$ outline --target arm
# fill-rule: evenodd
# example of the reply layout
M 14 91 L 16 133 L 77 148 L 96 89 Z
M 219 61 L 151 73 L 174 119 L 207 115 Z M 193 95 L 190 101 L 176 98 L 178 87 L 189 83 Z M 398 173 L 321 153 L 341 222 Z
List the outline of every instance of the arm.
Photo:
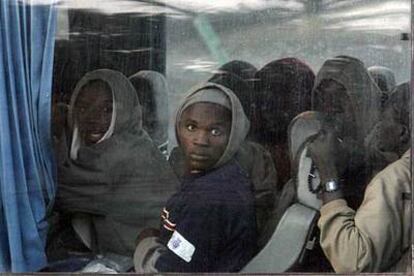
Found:
M 159 239 L 155 236 L 150 236 L 144 238 L 138 242 L 138 246 L 136 247 L 133 258 L 135 273 L 156 273 L 160 272 L 156 269 L 155 264 L 158 259 L 162 253 L 167 248 L 157 240 Z
M 365 197 L 361 206 L 356 212 L 347 206 L 340 189 L 332 193 L 322 192 L 323 205 L 321 209 L 321 217 L 318 223 L 321 233 L 320 241 L 322 248 L 336 272 L 373 272 L 382 271 L 400 256 L 402 229 L 402 219 L 404 211 L 401 188 L 407 186 L 410 180 L 408 164 L 403 171 L 398 165 L 387 167 L 387 170 L 374 178 L 365 191 Z M 339 172 L 343 167 L 338 166 L 338 160 L 343 159 L 338 141 L 334 133 L 326 132 L 318 136 L 309 146 L 310 153 L 320 173 L 322 184 L 331 179 L 338 179 Z
M 321 216 L 318 223 L 321 233 L 320 239 L 321 245 L 336 272 L 376 272 L 383 271 L 399 257 L 402 251 L 403 221 L 404 207 L 401 188 L 409 186 L 409 170 L 404 174 L 390 166 L 387 170 L 375 177 L 366 189 L 364 201 L 357 211 L 351 210 L 343 199 L 332 200 L 321 207 Z
M 323 188 L 326 183 L 331 180 L 338 182 L 340 177 L 346 166 L 347 154 L 336 135 L 334 131 L 328 128 L 327 130 L 324 130 L 308 145 L 310 154 L 313 161 L 318 170 Z M 341 188 L 340 188 L 333 192 L 328 192 L 322 191 L 321 198 L 324 205 L 331 201 L 344 198 L 344 196 Z
M 166 242 L 168 249 L 163 251 L 156 263 L 156 267 L 159 271 L 170 272 L 211 272 L 215 271 L 226 272 L 233 272 L 241 269 L 252 256 L 256 243 L 256 227 L 253 204 L 253 197 L 249 197 L 249 205 L 246 205 L 246 199 L 236 193 L 228 193 L 224 192 L 216 197 L 211 195 L 206 198 L 209 200 L 194 202 L 183 211 L 178 221 L 173 221 L 176 225 L 175 230 L 172 234 L 172 238 Z M 175 249 L 170 246 L 174 244 L 174 236 L 177 235 L 184 241 Z M 193 249 L 193 254 L 185 255 Z
M 154 265 L 158 272 L 191 272 L 208 271 L 209 265 L 209 253 L 214 254 L 214 243 L 219 243 L 218 226 L 218 217 L 219 210 L 210 202 L 195 198 L 187 200 L 182 209 L 177 213 L 172 209 L 168 209 L 169 219 L 168 223 L 165 222 L 161 231 L 164 238 L 157 241 L 162 245 L 163 249 L 159 251 L 159 255 Z M 179 242 L 176 238 L 179 237 Z

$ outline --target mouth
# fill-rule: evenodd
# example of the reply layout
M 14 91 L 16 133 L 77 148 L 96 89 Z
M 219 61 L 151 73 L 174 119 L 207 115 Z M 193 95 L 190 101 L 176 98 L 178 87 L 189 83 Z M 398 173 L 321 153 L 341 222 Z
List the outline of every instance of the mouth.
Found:
M 209 155 L 204 154 L 192 153 L 189 155 L 192 160 L 197 161 L 206 161 L 210 159 Z

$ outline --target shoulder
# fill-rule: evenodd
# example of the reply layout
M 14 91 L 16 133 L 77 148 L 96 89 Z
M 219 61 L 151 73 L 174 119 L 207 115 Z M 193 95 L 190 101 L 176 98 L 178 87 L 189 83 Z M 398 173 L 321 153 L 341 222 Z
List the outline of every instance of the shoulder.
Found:
M 368 186 L 367 191 L 375 189 L 380 189 L 384 192 L 396 192 L 411 193 L 411 180 L 410 157 L 410 152 L 408 151 L 398 160 L 388 166 L 374 177 Z
M 239 163 L 233 159 L 228 162 L 222 166 L 212 171 L 205 176 L 211 179 L 217 181 L 217 184 L 211 183 L 214 185 L 213 189 L 218 189 L 224 191 L 251 190 L 251 183 L 247 174 L 244 170 Z M 221 182 L 224 185 L 216 185 Z
M 251 182 L 246 174 L 240 166 L 233 160 L 232 160 L 222 166 L 211 171 L 199 177 L 194 179 L 185 186 L 187 186 L 186 190 L 194 195 L 196 194 L 198 198 L 207 204 L 218 204 L 225 205 L 232 199 L 249 200 L 253 197 L 252 186 Z

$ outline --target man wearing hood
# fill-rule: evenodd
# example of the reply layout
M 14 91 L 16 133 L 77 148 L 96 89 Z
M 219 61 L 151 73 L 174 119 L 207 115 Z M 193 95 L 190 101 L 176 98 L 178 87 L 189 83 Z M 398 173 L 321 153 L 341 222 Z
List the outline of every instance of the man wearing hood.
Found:
M 411 94 L 409 83 L 406 82 L 399 85 L 391 92 L 388 99 L 384 105 L 380 120 L 375 126 L 365 140 L 365 144 L 368 149 L 369 159 L 370 166 L 375 173 L 377 173 L 393 162 L 399 159 L 409 147 L 411 142 L 410 117 L 410 92 Z
M 358 185 L 365 185 L 366 179 L 346 178 L 341 182 L 345 168 L 344 157 L 349 154 L 342 128 L 329 122 L 309 145 L 310 155 L 319 173 L 322 189 L 320 196 L 323 204 L 320 211 L 321 215 L 318 224 L 320 231 L 320 243 L 323 250 L 336 272 L 340 273 L 397 271 L 402 272 L 407 271 L 411 260 L 410 256 L 411 216 L 411 185 L 410 150 L 406 151 L 402 157 L 377 174 L 361 192 L 363 196 L 362 203 L 353 208 L 349 200 L 345 196 L 346 188 L 351 189 Z M 375 121 L 375 117 L 370 108 L 377 106 L 371 85 L 362 85 L 365 78 L 364 70 L 360 70 L 358 76 L 354 76 L 353 85 L 347 86 L 342 83 L 330 83 L 325 92 L 331 89 L 331 93 L 343 91 L 344 86 L 349 88 L 352 93 L 360 92 L 365 94 L 354 98 L 358 104 L 355 108 L 357 116 L 353 118 L 362 129 L 358 128 L 354 134 L 357 141 L 361 142 L 362 134 L 368 134 Z M 352 64 L 357 62 L 347 57 L 339 57 L 331 60 L 329 64 L 343 65 L 348 63 L 348 66 L 337 66 L 336 69 L 346 67 L 341 71 L 343 78 L 352 75 L 345 69 Z M 387 116 L 388 125 L 398 124 L 393 116 Z M 353 120 L 350 116 L 351 120 L 345 120 L 341 126 L 345 126 Z M 374 101 L 364 103 L 363 98 Z M 352 135 L 351 129 L 344 127 Z M 342 107 L 330 106 L 334 109 Z
M 353 208 L 357 208 L 361 202 L 364 189 L 366 185 L 373 176 L 371 166 L 367 164 L 368 156 L 368 152 L 364 142 L 366 138 L 379 120 L 381 108 L 381 92 L 370 76 L 362 62 L 358 59 L 346 56 L 339 56 L 326 61 L 321 68 L 316 77 L 315 84 L 312 94 L 312 109 L 327 115 L 327 120 L 334 127 L 339 139 L 343 142 L 342 146 L 346 148 L 345 155 L 341 157 L 339 166 L 343 167 L 345 181 L 357 183 L 351 187 L 349 185 L 344 191 L 349 203 Z
M 142 233 L 135 253 L 134 260 L 136 272 L 235 272 L 240 270 L 253 256 L 256 251 L 257 241 L 257 234 L 252 185 L 247 175 L 234 158 L 249 130 L 249 122 L 238 99 L 231 90 L 218 84 L 206 83 L 191 90 L 177 111 L 175 127 L 179 147 L 185 157 L 183 163 L 184 173 L 180 191 L 169 199 L 161 215 L 163 222 L 159 236 L 146 237 Z
M 157 227 L 159 223 L 158 214 L 165 202 L 177 189 L 178 181 L 170 167 L 142 127 L 141 107 L 134 88 L 125 76 L 118 72 L 106 68 L 87 73 L 78 83 L 71 98 L 68 117 L 71 130 L 69 149 L 64 142 L 60 151 L 63 156 L 59 162 L 59 181 L 56 202 L 56 210 L 68 214 L 83 242 L 96 254 L 112 253 L 132 257 L 135 246 L 135 239 L 141 230 L 148 227 Z

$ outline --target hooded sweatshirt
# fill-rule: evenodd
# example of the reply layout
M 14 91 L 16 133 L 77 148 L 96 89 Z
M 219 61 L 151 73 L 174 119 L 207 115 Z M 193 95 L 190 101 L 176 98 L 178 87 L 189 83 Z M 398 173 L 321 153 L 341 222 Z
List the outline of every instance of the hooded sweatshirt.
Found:
M 221 105 L 227 105 L 231 110 L 232 123 L 228 142 L 223 154 L 214 166 L 216 168 L 230 160 L 239 149 L 248 133 L 250 127 L 250 123 L 244 112 L 243 108 L 237 96 L 228 88 L 219 84 L 207 82 L 196 86 L 191 89 L 190 90 L 182 103 L 177 110 L 175 117 L 175 130 L 176 130 L 173 144 L 177 144 L 178 138 L 177 139 L 178 124 L 184 109 L 193 104 L 199 102 L 204 102 L 215 103 Z M 198 93 L 203 90 L 213 90 L 219 93 L 226 95 L 227 100 L 223 100 L 223 97 L 211 97 L 210 94 L 204 93 Z
M 269 235 L 274 229 L 267 230 L 264 234 L 264 229 L 274 209 L 278 202 L 281 189 L 278 181 L 278 177 L 274 162 L 270 153 L 259 144 L 249 141 L 243 141 L 248 120 L 243 119 L 242 127 L 238 132 L 239 134 L 233 136 L 231 143 L 235 145 L 231 150 L 225 153 L 227 156 L 234 155 L 236 161 L 243 169 L 252 183 L 255 197 L 255 205 L 258 233 L 259 231 L 259 247 L 264 246 L 270 236 Z M 237 77 L 227 74 L 211 78 L 211 82 L 204 85 L 209 88 L 222 89 L 232 97 L 236 95 L 233 106 L 238 107 L 239 101 L 243 107 L 242 110 L 234 111 L 233 117 L 245 118 L 244 111 L 248 102 L 247 98 L 240 95 L 252 94 L 250 90 L 243 90 L 243 80 L 237 81 Z M 175 147 L 171 153 L 169 161 L 176 174 L 180 179 L 185 173 L 185 164 L 184 155 L 180 147 Z M 190 94 L 200 88 L 200 86 L 196 86 L 190 92 Z M 237 91 L 233 93 L 233 88 Z M 244 106 L 242 101 L 247 104 Z M 188 102 L 193 100 L 185 100 Z M 237 141 L 233 140 L 237 137 Z
M 349 148 L 349 157 L 344 175 L 345 181 L 356 184 L 352 186 L 345 186 L 344 191 L 347 198 L 348 202 L 353 208 L 357 208 L 361 202 L 364 189 L 373 175 L 373 171 L 368 161 L 367 149 L 363 146 L 366 138 L 379 119 L 381 108 L 381 92 L 370 76 L 363 63 L 358 59 L 346 56 L 339 56 L 326 61 L 321 68 L 316 77 L 314 88 L 312 92 L 312 100 L 313 110 L 325 113 L 324 107 L 318 106 L 318 103 L 325 101 L 325 94 L 315 92 L 319 87 L 322 81 L 327 80 L 334 80 L 345 88 L 344 92 L 348 97 L 349 102 L 352 106 L 353 114 L 349 114 L 355 119 L 355 125 L 351 126 L 348 131 L 355 130 L 355 137 L 351 138 L 345 136 L 343 145 Z
M 372 164 L 374 170 L 378 172 L 384 168 L 389 164 L 397 160 L 407 150 L 410 145 L 410 95 L 411 91 L 408 83 L 404 83 L 395 87 L 385 105 L 380 121 L 379 121 L 365 140 L 366 147 L 368 148 L 369 159 Z
M 218 104 L 230 110 L 232 115 L 232 120 L 228 143 L 222 156 L 212 168 L 204 172 L 183 176 L 181 190 L 169 199 L 161 215 L 163 222 L 160 236 L 151 242 L 147 238 L 138 244 L 134 259 L 136 272 L 232 272 L 239 271 L 253 256 L 256 251 L 256 244 L 257 235 L 252 184 L 243 170 L 233 158 L 240 146 L 249 129 L 249 124 L 238 99 L 229 89 L 216 84 L 206 83 L 191 90 L 177 111 L 176 118 L 176 132 L 183 112 L 186 108 L 194 104 L 203 102 Z
M 154 143 L 158 146 L 165 144 L 167 140 L 168 116 L 168 96 L 169 90 L 167 82 L 165 78 L 162 74 L 155 71 L 145 70 L 136 73 L 128 78 L 135 88 L 137 92 L 139 100 L 143 108 L 143 127 L 149 134 Z
M 98 253 L 114 253 L 128 256 L 132 256 L 136 238 L 141 229 L 148 227 L 156 227 L 160 224 L 158 215 L 168 197 L 174 193 L 178 186 L 178 181 L 170 167 L 142 127 L 141 108 L 134 88 L 125 76 L 118 72 L 106 69 L 100 69 L 86 74 L 78 83 L 73 93 L 69 109 L 69 123 L 72 129 L 72 141 L 70 148 L 65 150 L 66 154 L 64 159 L 59 163 L 59 183 L 56 201 L 57 207 L 60 211 L 72 214 L 86 214 L 91 216 L 94 233 L 92 250 Z M 78 138 L 75 132 L 77 123 L 73 111 L 74 104 L 81 88 L 89 82 L 96 80 L 102 80 L 111 87 L 114 106 L 111 126 L 102 140 L 95 144 L 87 146 L 81 141 L 73 142 Z
M 352 105 L 355 114 L 353 114 L 356 121 L 357 136 L 358 142 L 363 142 L 365 138 L 379 119 L 381 104 L 381 92 L 369 74 L 363 63 L 358 59 L 346 56 L 339 56 L 328 60 L 323 64 L 316 77 L 314 87 L 318 88 L 322 81 L 327 80 L 333 80 L 345 87 L 346 93 Z M 323 112 L 316 104 L 315 93 L 315 88 L 312 92 L 312 109 Z

